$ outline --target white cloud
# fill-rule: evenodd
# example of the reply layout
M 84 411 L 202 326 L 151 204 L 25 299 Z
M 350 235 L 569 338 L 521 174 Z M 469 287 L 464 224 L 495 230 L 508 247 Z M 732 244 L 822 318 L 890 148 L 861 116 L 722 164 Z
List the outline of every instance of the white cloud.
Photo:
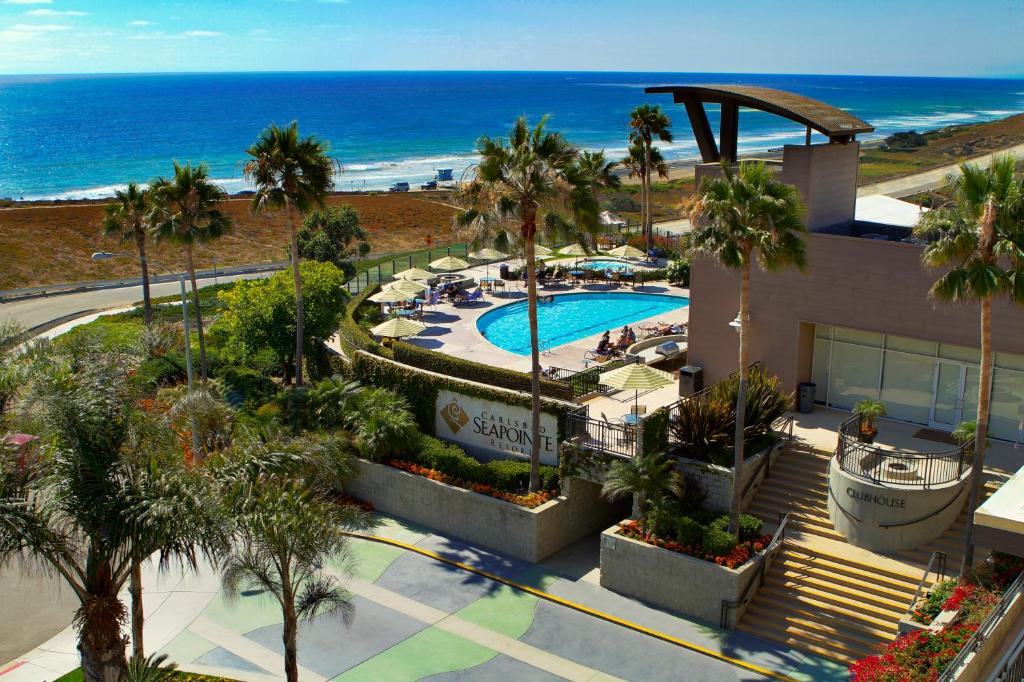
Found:
M 129 26 L 143 27 L 153 25 L 153 22 L 146 20 L 136 20 L 129 22 Z
M 14 24 L 0 31 L 0 40 L 13 41 L 26 41 L 33 40 L 49 33 L 69 30 L 69 26 L 54 24 Z
M 3 4 L 22 5 L 48 4 L 52 4 L 52 0 L 3 0 Z
M 63 10 L 63 11 L 44 8 L 26 11 L 26 16 L 49 17 L 75 17 L 88 16 L 87 12 L 72 10 Z
M 224 35 L 223 33 L 218 31 L 198 30 L 189 30 L 182 33 L 183 36 L 192 37 L 216 37 Z

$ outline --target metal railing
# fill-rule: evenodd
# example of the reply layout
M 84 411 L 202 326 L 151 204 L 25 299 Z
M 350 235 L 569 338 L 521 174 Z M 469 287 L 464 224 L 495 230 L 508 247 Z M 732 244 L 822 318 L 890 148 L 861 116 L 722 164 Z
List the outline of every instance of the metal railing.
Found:
M 977 652 L 1006 615 L 1007 611 L 1017 598 L 1024 598 L 1024 573 L 1021 573 L 1004 593 L 1000 601 L 979 626 L 939 677 L 937 682 L 950 682 L 957 679 L 958 674 L 973 654 Z M 1005 678 L 1017 682 L 1020 678 Z M 1018 660 L 1017 665 L 1021 665 Z
M 787 513 L 781 519 L 771 541 L 760 555 L 760 563 L 757 576 L 749 582 L 737 600 L 721 600 L 720 625 L 723 629 L 729 629 L 729 617 L 732 611 L 741 607 L 748 603 L 753 596 L 752 592 L 755 586 L 762 585 L 768 570 L 770 569 L 775 557 L 784 545 L 787 527 L 791 515 Z
M 1015 645 L 999 665 L 993 676 L 994 682 L 1019 682 L 1024 679 L 1024 631 L 1019 635 Z
M 568 384 L 572 387 L 573 398 L 606 389 L 599 384 L 600 377 L 602 373 L 626 364 L 621 360 L 612 360 L 597 366 L 581 370 L 572 370 L 550 366 L 545 373 L 546 378 Z
M 777 419 L 772 423 L 771 428 L 776 437 L 776 444 L 781 440 L 792 442 L 794 438 L 793 434 L 794 420 L 792 416 L 783 415 Z M 759 463 L 744 485 L 741 494 L 741 499 L 745 499 L 751 488 L 758 480 L 758 476 L 763 468 L 765 472 L 764 477 L 766 480 L 770 475 L 772 451 L 768 451 Z
M 836 455 L 841 469 L 852 475 L 874 483 L 882 483 L 924 488 L 956 482 L 970 469 L 973 443 L 967 442 L 954 449 L 927 453 L 886 449 L 860 441 L 861 416 L 858 412 L 840 424 Z
M 639 430 L 635 427 L 601 419 L 594 419 L 585 414 L 570 414 L 566 416 L 567 435 L 569 440 L 579 446 L 595 452 L 626 458 L 635 456 L 638 452 Z
M 930 574 L 934 571 L 935 575 L 935 583 L 945 580 L 947 555 L 943 552 L 935 550 L 932 554 L 921 578 L 906 612 L 903 619 L 909 620 L 912 618 L 915 605 L 921 597 Z

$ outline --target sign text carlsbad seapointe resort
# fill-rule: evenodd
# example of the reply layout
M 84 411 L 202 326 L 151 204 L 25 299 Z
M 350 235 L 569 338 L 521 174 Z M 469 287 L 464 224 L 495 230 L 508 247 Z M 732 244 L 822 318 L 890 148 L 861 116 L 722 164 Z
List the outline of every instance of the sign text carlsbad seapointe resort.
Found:
M 462 444 L 468 451 L 487 452 L 497 456 L 508 456 L 529 457 L 532 441 L 529 409 L 474 397 L 442 389 L 438 394 L 436 404 L 435 432 L 439 437 Z M 557 422 L 554 416 L 542 412 L 540 435 L 540 459 L 543 464 L 557 465 Z

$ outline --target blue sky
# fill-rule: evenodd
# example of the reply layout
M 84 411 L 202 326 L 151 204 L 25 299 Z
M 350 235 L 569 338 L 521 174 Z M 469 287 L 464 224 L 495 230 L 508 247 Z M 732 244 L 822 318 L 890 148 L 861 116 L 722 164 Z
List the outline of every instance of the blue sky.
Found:
M 710 2 L 675 0 L 266 0 L 179 2 L 152 0 L 0 0 L 0 73 L 430 69 L 688 71 L 978 76 L 1024 75 L 1024 53 L 1019 44 L 1024 27 L 1024 2 L 1017 0 L 741 0 Z

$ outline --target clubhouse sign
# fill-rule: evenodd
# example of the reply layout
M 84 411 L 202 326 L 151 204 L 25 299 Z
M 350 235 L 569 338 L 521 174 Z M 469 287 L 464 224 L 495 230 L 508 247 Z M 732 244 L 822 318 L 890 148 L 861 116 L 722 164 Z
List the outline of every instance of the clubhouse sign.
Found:
M 442 389 L 438 394 L 435 407 L 435 432 L 438 437 L 461 444 L 468 452 L 499 458 L 515 457 L 528 459 L 532 443 L 531 414 L 529 409 L 474 397 Z M 540 428 L 540 459 L 543 464 L 558 466 L 557 422 L 555 416 L 542 412 Z

